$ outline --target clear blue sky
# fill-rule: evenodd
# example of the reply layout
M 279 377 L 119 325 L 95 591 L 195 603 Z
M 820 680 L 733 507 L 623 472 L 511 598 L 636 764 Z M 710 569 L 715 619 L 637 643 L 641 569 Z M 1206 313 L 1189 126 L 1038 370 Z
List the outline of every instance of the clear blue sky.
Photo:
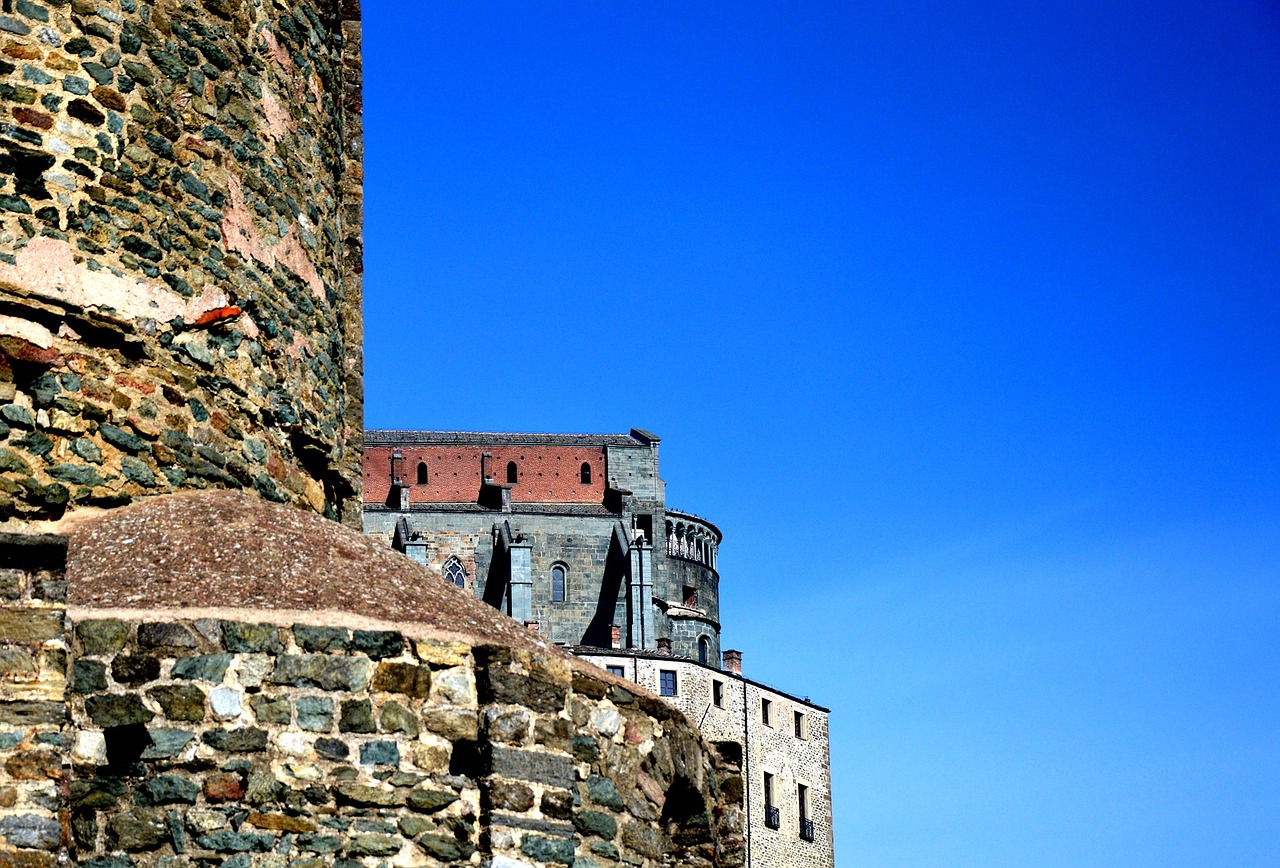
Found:
M 1280 12 L 1273 2 L 710 3 L 413 3 L 365 0 L 367 424 L 372 427 L 659 433 L 670 505 L 708 516 L 726 531 L 721 558 L 725 647 L 743 648 L 748 674 L 831 706 L 837 856 L 842 866 L 1274 866 L 1280 861 Z

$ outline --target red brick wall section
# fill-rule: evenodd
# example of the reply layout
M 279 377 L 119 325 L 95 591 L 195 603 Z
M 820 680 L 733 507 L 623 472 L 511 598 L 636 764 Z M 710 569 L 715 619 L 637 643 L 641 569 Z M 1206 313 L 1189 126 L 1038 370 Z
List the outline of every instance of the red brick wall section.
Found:
M 471 503 L 477 500 L 481 485 L 481 457 L 486 451 L 492 455 L 487 464 L 488 472 L 495 482 L 505 483 L 508 462 L 514 461 L 517 466 L 517 483 L 511 487 L 511 501 L 521 502 L 601 503 L 604 497 L 606 474 L 604 450 L 597 447 L 529 446 L 406 446 L 370 446 L 365 450 L 363 479 L 365 503 L 385 503 L 390 489 L 392 453 L 398 450 L 405 456 L 399 468 L 403 480 L 411 485 L 410 503 Z M 424 461 L 428 468 L 428 485 L 417 485 L 417 466 Z M 591 483 L 582 484 L 580 474 L 583 462 L 591 465 Z

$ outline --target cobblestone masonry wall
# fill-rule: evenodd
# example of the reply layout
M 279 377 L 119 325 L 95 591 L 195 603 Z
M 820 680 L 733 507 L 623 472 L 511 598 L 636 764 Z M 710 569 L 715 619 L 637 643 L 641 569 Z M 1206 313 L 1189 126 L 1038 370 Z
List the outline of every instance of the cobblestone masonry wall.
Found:
M 6 776 L 0 820 L 0 865 L 54 866 L 59 855 L 96 868 L 203 865 L 268 866 L 490 864 L 510 868 L 535 865 L 740 865 L 744 854 L 738 768 L 707 747 L 684 716 L 661 701 L 571 667 L 566 658 L 499 647 L 412 638 L 398 631 L 232 621 L 84 617 L 65 633 L 55 605 L 26 600 L 11 605 L 50 610 L 50 639 L 30 638 L 55 653 L 43 700 L 20 707 L 7 701 L 0 729 Z M 18 584 L 29 592 L 34 581 L 56 592 L 57 578 L 23 574 Z M 68 667 L 68 703 L 61 702 L 63 665 Z
M 0 864 L 17 868 L 52 866 L 63 837 L 61 785 L 64 778 L 66 709 L 64 695 L 68 652 L 65 634 L 65 538 L 53 536 L 20 536 L 0 533 L 0 767 Z
M 51 519 L 78 505 L 115 506 L 137 497 L 191 487 L 253 488 L 268 499 L 299 504 L 358 526 L 362 427 L 360 34 L 358 0 L 191 0 L 6 0 L 0 13 L 0 518 Z

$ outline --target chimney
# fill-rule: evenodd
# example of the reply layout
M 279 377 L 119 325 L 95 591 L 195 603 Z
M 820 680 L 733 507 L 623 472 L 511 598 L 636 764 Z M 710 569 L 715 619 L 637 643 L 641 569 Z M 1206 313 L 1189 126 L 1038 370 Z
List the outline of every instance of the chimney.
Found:
M 671 638 L 657 638 L 657 653 L 668 656 L 671 655 Z
M 621 647 L 621 626 L 616 624 L 611 626 L 611 646 L 609 647 L 616 649 Z
M 397 508 L 401 511 L 408 511 L 410 504 L 410 485 L 401 482 L 395 483 Z
M 735 650 L 727 650 L 723 652 L 723 670 L 729 672 L 740 675 L 742 671 L 742 652 Z

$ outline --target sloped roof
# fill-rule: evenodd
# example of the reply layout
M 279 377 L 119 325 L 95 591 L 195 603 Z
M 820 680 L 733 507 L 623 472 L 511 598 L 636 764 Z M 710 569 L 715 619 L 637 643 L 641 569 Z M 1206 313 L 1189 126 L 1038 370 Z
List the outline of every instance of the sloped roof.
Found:
M 70 530 L 67 560 L 68 606 L 73 609 L 130 610 L 248 610 L 262 614 L 264 620 L 286 620 L 303 612 L 336 623 L 351 618 L 377 620 L 419 636 L 494 643 L 546 653 L 564 653 L 521 625 L 399 553 L 347 527 L 294 507 L 276 504 L 236 491 L 210 490 L 149 498 L 125 507 L 78 519 Z

